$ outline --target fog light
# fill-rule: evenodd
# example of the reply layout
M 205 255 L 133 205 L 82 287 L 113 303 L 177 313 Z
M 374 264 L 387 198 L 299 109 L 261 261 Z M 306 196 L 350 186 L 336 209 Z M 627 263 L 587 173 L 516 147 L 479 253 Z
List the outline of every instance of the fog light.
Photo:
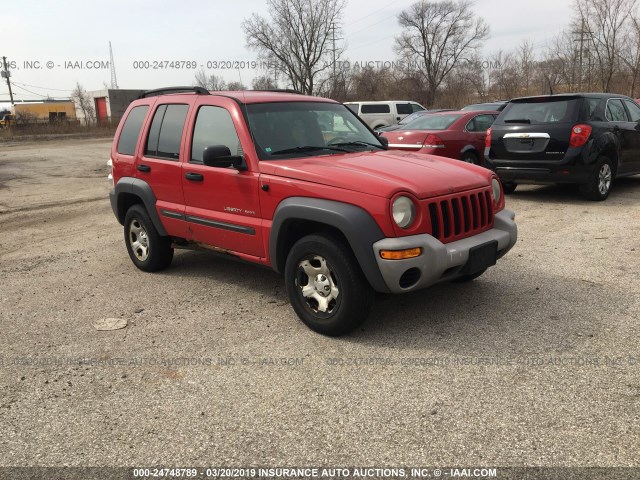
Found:
M 418 247 L 419 248 L 415 248 L 403 250 L 381 250 L 380 253 L 381 258 L 389 260 L 398 260 L 414 258 L 420 256 L 422 253 L 422 248 Z

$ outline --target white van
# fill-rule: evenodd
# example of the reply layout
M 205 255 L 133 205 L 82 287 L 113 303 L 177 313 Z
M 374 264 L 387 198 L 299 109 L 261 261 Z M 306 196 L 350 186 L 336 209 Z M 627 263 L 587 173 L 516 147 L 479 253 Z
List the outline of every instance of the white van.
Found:
M 362 119 L 373 129 L 384 127 L 397 124 L 403 118 L 408 115 L 415 112 L 424 110 L 426 108 L 414 101 L 373 101 L 367 102 L 360 101 L 356 102 L 345 102 L 344 105 L 346 106 Z

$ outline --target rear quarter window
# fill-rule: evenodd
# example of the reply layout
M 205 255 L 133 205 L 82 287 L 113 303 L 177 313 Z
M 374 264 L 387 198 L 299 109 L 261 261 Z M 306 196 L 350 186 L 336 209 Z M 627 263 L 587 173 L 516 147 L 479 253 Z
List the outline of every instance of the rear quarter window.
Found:
M 387 104 L 362 104 L 360 112 L 362 114 L 379 114 L 390 113 L 390 106 Z
M 144 120 L 149 109 L 149 106 L 145 105 L 143 106 L 134 107 L 129 113 L 122 128 L 116 149 L 118 153 L 126 155 L 134 155 L 135 153 L 137 143 Z

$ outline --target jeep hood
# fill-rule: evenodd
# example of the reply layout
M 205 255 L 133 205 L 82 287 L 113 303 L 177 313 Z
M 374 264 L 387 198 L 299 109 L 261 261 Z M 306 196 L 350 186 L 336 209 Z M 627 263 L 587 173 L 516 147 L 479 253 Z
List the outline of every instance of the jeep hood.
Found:
M 317 156 L 284 160 L 260 161 L 261 173 L 331 186 L 389 198 L 401 191 L 412 193 L 421 199 L 487 186 L 490 173 L 486 169 L 451 159 L 431 155 L 398 151 L 381 151 Z

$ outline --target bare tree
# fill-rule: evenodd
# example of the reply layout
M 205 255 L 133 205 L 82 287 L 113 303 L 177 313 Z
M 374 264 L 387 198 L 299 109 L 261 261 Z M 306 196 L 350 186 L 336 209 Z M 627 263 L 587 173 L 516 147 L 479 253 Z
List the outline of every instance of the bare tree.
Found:
M 334 60 L 340 60 L 342 48 L 333 49 L 333 37 L 339 35 L 339 26 L 345 0 L 267 0 L 270 19 L 254 14 L 242 23 L 248 48 L 258 52 L 261 58 L 283 71 L 293 88 L 305 94 L 313 94 L 317 88 L 317 82 L 322 74 L 331 69 Z
M 82 113 L 86 126 L 94 123 L 96 119 L 95 104 L 93 97 L 77 82 L 76 87 L 71 94 L 71 98 L 77 108 Z
M 246 87 L 242 82 L 238 81 L 230 81 L 226 86 L 225 90 L 234 91 L 240 91 L 248 89 Z
M 226 83 L 222 77 L 213 74 L 207 75 L 204 69 L 201 69 L 196 72 L 194 80 L 195 80 L 195 85 L 199 86 L 211 91 L 216 91 L 227 90 L 227 86 Z
M 575 0 L 578 16 L 574 23 L 574 31 L 578 31 L 580 36 L 588 39 L 590 53 L 594 55 L 600 89 L 609 93 L 614 75 L 619 69 L 622 52 L 622 46 L 629 20 L 636 5 L 636 0 Z
M 427 104 L 432 105 L 439 87 L 447 77 L 462 60 L 467 59 L 480 47 L 489 34 L 489 28 L 482 18 L 476 18 L 471 8 L 473 4 L 470 0 L 447 0 L 435 2 L 421 0 L 399 14 L 399 22 L 404 31 L 396 40 L 396 51 L 402 58 L 419 65 L 419 70 L 425 78 L 427 86 Z
M 252 82 L 252 90 L 273 90 L 278 88 L 276 83 L 272 77 L 266 75 L 262 75 L 255 78 Z

